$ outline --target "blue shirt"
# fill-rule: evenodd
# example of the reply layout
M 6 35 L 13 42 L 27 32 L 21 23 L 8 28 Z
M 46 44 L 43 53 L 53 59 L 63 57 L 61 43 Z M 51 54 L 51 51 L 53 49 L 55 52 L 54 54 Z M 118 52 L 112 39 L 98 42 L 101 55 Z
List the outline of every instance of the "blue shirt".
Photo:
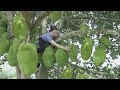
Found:
M 51 35 L 51 32 L 48 32 L 46 33 L 42 35 L 41 34 L 41 38 L 46 42 L 47 42 L 51 43 L 49 42 L 55 38 Z

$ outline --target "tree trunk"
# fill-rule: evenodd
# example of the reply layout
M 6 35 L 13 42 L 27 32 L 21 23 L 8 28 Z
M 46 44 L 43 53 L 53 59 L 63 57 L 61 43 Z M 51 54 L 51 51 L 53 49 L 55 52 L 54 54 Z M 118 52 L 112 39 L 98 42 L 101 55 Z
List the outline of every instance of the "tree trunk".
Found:
M 35 73 L 36 79 L 40 79 L 40 66 L 37 71 Z
M 6 11 L 8 22 L 8 31 L 10 35 L 11 37 L 12 35 L 12 24 L 13 16 L 12 11 Z
M 16 73 L 17 79 L 21 79 L 21 73 L 20 69 L 18 65 L 16 65 Z
M 47 70 L 43 64 L 41 64 L 40 73 L 40 79 L 48 79 L 48 68 Z

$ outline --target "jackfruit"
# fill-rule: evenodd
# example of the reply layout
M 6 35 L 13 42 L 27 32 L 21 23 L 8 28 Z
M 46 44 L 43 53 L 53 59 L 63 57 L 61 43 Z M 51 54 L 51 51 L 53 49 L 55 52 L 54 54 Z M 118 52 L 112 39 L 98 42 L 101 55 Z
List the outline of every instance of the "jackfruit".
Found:
M 108 36 L 104 35 L 103 34 L 99 41 L 105 46 L 108 47 L 110 46 L 110 41 Z
M 60 19 L 61 17 L 61 12 L 59 11 L 54 11 L 52 12 L 51 12 L 49 16 L 52 21 L 56 21 Z
M 13 49 L 14 51 L 18 51 L 18 48 L 19 46 L 25 38 L 21 36 L 18 38 L 14 38 L 13 41 Z
M 86 23 L 82 23 L 82 25 L 81 23 L 79 29 L 81 30 L 85 30 L 89 29 L 89 27 Z
M 9 49 L 7 57 L 8 63 L 11 67 L 12 65 L 12 67 L 17 65 L 18 64 L 17 59 L 17 51 L 14 51 L 13 49 L 13 45 L 12 43 Z
M 63 79 L 72 79 L 73 75 L 73 69 L 70 67 L 68 67 L 64 70 L 63 75 Z
M 68 46 L 72 49 L 68 52 L 68 54 L 72 62 L 75 62 L 77 59 L 78 50 L 77 52 L 77 46 L 73 44 L 72 44 Z
M 4 32 L 1 36 L 1 38 L 9 39 L 9 33 L 8 32 Z
M 27 24 L 25 20 L 22 16 L 17 15 L 17 17 L 16 15 L 13 19 L 13 33 L 15 37 L 19 38 L 19 36 L 21 36 L 26 37 L 26 36 L 28 33 L 28 28 Z
M 46 67 L 46 68 L 50 69 L 48 68 L 52 68 L 55 62 L 55 54 L 54 49 L 50 46 L 48 46 L 45 50 L 42 55 L 42 59 L 44 64 Z
M 104 46 L 99 46 L 101 45 L 97 46 L 96 45 L 95 52 L 93 54 L 93 61 L 96 66 L 97 67 L 98 67 L 103 64 L 106 58 L 106 50 Z
M 4 21 L 3 19 L 0 19 L 0 27 L 2 27 L 6 29 L 7 29 L 7 25 L 8 26 Z
M 84 38 L 86 39 L 84 40 L 82 45 L 81 48 L 81 56 L 83 59 L 84 60 L 88 60 L 90 57 L 92 53 L 92 49 L 93 45 L 92 40 L 88 38 Z
M 5 32 L 7 32 L 7 29 L 3 28 L 5 27 L 0 27 L 0 36 Z
M 56 63 L 60 66 L 64 66 L 68 64 L 68 61 L 69 57 L 67 53 L 67 52 L 62 49 L 57 49 L 56 53 L 55 54 Z
M 17 56 L 18 64 L 20 68 L 21 72 L 27 76 L 29 76 L 35 72 L 36 72 L 37 67 L 38 59 L 37 49 L 35 45 L 31 43 L 26 43 L 24 42 L 20 44 L 18 50 Z
M 0 41 L 0 56 L 6 53 L 7 53 L 7 52 L 9 48 L 11 43 L 10 42 L 10 41 L 4 38 L 1 38 Z

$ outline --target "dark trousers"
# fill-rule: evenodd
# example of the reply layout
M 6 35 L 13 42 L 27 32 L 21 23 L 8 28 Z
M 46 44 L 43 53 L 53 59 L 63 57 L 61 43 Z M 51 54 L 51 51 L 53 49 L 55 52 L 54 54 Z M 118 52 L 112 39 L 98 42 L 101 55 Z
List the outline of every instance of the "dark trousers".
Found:
M 49 45 L 51 43 L 46 43 L 40 36 L 38 44 L 39 46 L 37 49 L 37 53 L 39 53 L 44 52 L 46 45 Z
M 41 53 L 44 52 L 44 51 L 46 47 L 46 45 L 49 45 L 51 43 L 46 43 L 40 36 L 38 44 L 39 46 L 37 49 L 37 53 Z M 40 65 L 40 63 L 38 63 L 37 67 L 41 66 Z

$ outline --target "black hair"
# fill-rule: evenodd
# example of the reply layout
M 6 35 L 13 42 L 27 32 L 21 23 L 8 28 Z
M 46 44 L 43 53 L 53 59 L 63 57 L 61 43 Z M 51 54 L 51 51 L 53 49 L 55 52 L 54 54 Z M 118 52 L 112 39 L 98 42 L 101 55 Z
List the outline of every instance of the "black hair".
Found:
M 57 27 L 55 26 L 51 26 L 49 32 L 52 32 L 53 30 L 57 30 Z

